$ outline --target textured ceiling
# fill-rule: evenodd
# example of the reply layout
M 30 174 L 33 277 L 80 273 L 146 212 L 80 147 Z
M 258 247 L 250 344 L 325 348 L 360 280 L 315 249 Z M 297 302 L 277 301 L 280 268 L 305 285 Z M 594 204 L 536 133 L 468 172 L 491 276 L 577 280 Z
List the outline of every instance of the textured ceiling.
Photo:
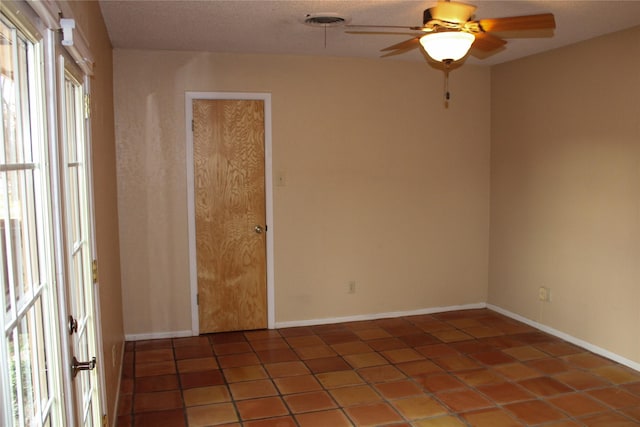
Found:
M 237 53 L 252 53 L 364 57 L 379 57 L 381 48 L 412 37 L 407 34 L 391 34 L 381 35 L 347 34 L 344 27 L 313 27 L 302 23 L 307 14 L 322 13 L 334 13 L 351 18 L 351 24 L 401 25 L 413 26 L 422 25 L 422 10 L 434 5 L 437 1 L 391 0 L 352 0 L 330 1 L 302 0 L 198 0 L 159 1 L 149 0 L 99 0 L 113 46 L 117 48 L 183 50 Z M 468 0 L 477 7 L 476 19 L 552 12 L 555 16 L 557 26 L 553 37 L 508 39 L 507 48 L 481 60 L 469 56 L 467 62 L 490 65 L 508 61 L 620 30 L 640 25 L 640 1 L 573 1 L 539 0 L 500 1 Z M 384 60 L 426 60 L 416 48 L 407 53 Z

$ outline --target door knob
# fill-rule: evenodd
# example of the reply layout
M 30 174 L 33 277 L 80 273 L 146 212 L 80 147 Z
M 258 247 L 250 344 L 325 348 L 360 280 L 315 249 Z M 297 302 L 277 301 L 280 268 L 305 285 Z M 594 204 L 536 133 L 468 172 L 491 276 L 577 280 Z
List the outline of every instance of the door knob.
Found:
M 81 362 L 76 359 L 75 355 L 72 360 L 72 374 L 73 378 L 75 378 L 79 371 L 87 370 L 91 370 L 95 369 L 96 365 L 96 357 L 94 357 L 89 361 L 85 362 Z
M 72 335 L 73 335 L 74 331 L 76 334 L 78 330 L 78 324 L 77 320 L 72 317 L 74 316 L 69 316 L 68 321 L 68 326 L 69 334 Z
M 256 225 L 254 229 L 254 231 L 258 234 L 264 233 L 262 232 L 264 231 L 262 226 L 258 225 Z

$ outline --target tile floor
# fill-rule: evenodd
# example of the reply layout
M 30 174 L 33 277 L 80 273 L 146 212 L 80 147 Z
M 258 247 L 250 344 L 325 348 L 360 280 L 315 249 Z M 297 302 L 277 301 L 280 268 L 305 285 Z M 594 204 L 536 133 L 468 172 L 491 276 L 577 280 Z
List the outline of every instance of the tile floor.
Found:
M 158 426 L 331 427 L 354 426 L 424 427 L 431 426 L 538 426 L 553 427 L 590 426 L 615 427 L 640 425 L 640 373 L 620 365 L 489 310 L 470 310 L 436 314 L 308 327 L 214 334 L 197 337 L 127 342 L 120 394 L 118 426 Z

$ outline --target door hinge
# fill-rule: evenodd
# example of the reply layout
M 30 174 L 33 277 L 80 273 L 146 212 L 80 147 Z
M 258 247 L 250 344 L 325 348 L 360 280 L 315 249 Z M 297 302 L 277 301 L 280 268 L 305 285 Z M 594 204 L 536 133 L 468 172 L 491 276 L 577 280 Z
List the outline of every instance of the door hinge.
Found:
M 195 129 L 195 126 L 194 121 L 193 119 L 191 125 L 192 123 L 192 133 Z
M 84 94 L 84 111 L 85 119 L 89 119 L 91 111 L 90 110 L 90 95 L 88 94 Z
M 196 297 L 196 304 L 199 305 L 199 294 L 197 294 Z
M 102 417 L 102 427 L 108 427 L 108 418 L 107 414 L 104 414 Z
M 94 284 L 98 283 L 98 267 L 97 260 L 94 259 L 92 262 L 92 279 Z

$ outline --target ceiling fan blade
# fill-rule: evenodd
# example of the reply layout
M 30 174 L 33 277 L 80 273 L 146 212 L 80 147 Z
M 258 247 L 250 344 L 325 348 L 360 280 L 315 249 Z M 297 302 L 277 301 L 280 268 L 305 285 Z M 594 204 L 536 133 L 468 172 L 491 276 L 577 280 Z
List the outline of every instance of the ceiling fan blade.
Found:
M 507 41 L 496 36 L 486 33 L 481 32 L 475 34 L 475 40 L 473 44 L 472 43 L 472 48 L 487 52 L 495 50 L 500 48 L 504 46 L 507 42 Z
M 409 47 L 388 52 L 380 56 L 382 58 L 393 56 L 405 53 L 414 49 L 417 46 L 411 46 L 413 47 Z
M 419 46 L 419 41 L 421 36 L 417 37 L 415 37 L 396 44 L 381 49 L 381 51 L 405 50 L 409 50 Z
M 545 14 L 519 16 L 498 18 L 482 19 L 478 21 L 482 30 L 486 32 L 500 32 L 525 30 L 553 29 L 556 27 L 554 15 L 550 13 Z
M 439 1 L 436 6 L 428 9 L 433 19 L 454 23 L 464 23 L 468 21 L 474 13 L 476 9 L 476 6 L 463 3 L 444 1 Z

